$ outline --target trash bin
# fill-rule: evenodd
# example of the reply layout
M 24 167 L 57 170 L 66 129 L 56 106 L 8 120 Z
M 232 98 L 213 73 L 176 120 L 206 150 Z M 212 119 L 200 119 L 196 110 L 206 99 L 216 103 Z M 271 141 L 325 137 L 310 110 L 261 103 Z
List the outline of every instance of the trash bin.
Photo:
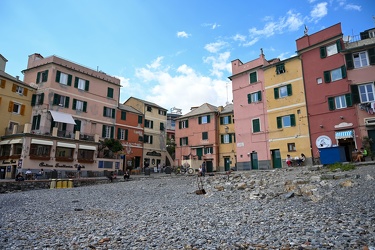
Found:
M 51 189 L 55 189 L 56 187 L 56 179 L 51 179 L 50 188 Z
M 62 188 L 62 180 L 61 179 L 57 179 L 56 186 L 56 188 L 59 188 L 57 189 Z
M 172 172 L 170 167 L 166 167 L 165 170 L 166 175 L 167 174 L 171 174 L 171 172 Z
M 73 181 L 74 180 L 70 179 L 68 181 L 68 188 L 73 188 Z
M 150 168 L 146 167 L 148 168 L 144 168 L 144 174 L 146 175 L 150 175 Z

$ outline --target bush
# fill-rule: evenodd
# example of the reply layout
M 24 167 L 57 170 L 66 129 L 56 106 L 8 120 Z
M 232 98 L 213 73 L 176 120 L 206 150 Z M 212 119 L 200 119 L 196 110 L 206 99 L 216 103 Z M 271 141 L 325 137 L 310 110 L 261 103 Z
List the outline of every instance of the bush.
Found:
M 356 169 L 354 165 L 350 163 L 346 164 L 340 163 L 335 163 L 333 164 L 329 164 L 328 167 L 331 170 L 329 171 L 334 171 L 338 169 L 341 169 L 343 171 L 348 171 Z

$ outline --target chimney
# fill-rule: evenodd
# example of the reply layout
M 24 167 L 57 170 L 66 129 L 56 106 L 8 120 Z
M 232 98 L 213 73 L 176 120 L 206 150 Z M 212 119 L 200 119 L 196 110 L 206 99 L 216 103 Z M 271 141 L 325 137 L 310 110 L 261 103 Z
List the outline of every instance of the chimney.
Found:
M 5 72 L 6 63 L 8 60 L 0 54 L 0 70 L 4 71 Z
M 16 76 L 16 79 L 19 80 L 19 76 Z

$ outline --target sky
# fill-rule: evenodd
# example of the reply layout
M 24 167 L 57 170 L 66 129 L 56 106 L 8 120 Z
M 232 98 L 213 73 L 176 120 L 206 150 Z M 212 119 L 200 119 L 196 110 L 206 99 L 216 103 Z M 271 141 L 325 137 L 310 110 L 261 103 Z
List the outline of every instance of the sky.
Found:
M 309 35 L 341 22 L 344 35 L 356 35 L 365 30 L 375 27 L 375 0 L 286 0 L 280 1 L 238 0 L 234 1 L 224 0 L 62 0 L 58 1 L 44 0 L 0 0 L 0 53 L 8 60 L 5 72 L 23 79 L 21 71 L 27 68 L 28 55 L 38 53 L 45 57 L 55 55 L 95 70 L 100 70 L 121 80 L 120 104 L 124 102 L 131 96 L 154 103 L 168 110 L 175 107 L 181 109 L 184 115 L 192 108 L 207 103 L 217 106 L 224 106 L 232 101 L 231 74 L 231 61 L 238 59 L 245 63 L 258 58 L 262 47 L 266 59 L 279 58 L 283 60 L 297 54 L 295 40 L 303 36 L 306 24 Z

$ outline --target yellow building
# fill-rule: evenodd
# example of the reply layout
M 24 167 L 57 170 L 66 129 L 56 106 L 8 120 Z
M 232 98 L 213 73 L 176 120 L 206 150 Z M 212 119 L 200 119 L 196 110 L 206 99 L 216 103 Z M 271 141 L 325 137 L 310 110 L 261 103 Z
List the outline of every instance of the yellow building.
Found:
M 131 97 L 123 104 L 130 106 L 144 114 L 144 123 L 143 146 L 143 154 L 144 164 L 147 163 L 151 167 L 156 167 L 160 164 L 162 167 L 166 162 L 166 136 L 167 113 L 167 109 L 161 107 L 154 103 L 138 99 L 138 98 Z
M 304 154 L 306 157 L 306 162 L 303 164 L 311 163 L 311 146 L 309 134 L 306 104 L 301 62 L 297 56 L 277 62 L 264 68 L 265 90 L 266 94 L 269 132 L 269 142 L 271 157 L 271 164 L 273 168 L 279 168 L 286 165 L 285 160 L 288 154 L 294 159 Z M 292 162 L 296 164 L 297 160 Z
M 236 145 L 234 125 L 233 108 L 233 104 L 228 104 L 224 107 L 219 107 L 219 129 L 218 128 L 220 140 L 219 149 L 219 162 L 218 171 L 228 171 L 236 166 Z

